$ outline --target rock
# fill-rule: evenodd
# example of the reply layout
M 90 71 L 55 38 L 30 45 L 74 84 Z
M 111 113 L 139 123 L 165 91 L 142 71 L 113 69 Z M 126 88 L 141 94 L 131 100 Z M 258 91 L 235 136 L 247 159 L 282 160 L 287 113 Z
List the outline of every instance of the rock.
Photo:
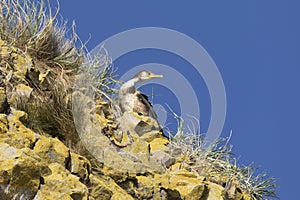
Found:
M 70 169 L 71 173 L 79 177 L 81 182 L 86 183 L 89 181 L 89 175 L 91 172 L 91 165 L 88 159 L 84 157 L 74 153 L 71 153 L 71 167 Z
M 41 181 L 40 179 L 41 175 L 47 171 L 47 167 L 41 160 L 38 156 L 33 153 L 30 149 L 26 148 L 21 150 L 4 143 L 0 143 L 0 195 L 1 199 L 32 199 L 38 191 Z
M 149 152 L 150 154 L 149 144 L 147 142 L 143 141 L 137 141 L 133 143 L 122 149 L 122 151 L 126 152 L 132 155 L 133 155 L 141 160 L 145 161 L 149 159 Z
M 162 138 L 162 133 L 160 131 L 156 130 L 152 131 L 146 133 L 141 136 L 140 137 L 141 140 L 144 140 L 148 142 L 154 141 L 153 140 L 158 138 Z
M 92 174 L 90 176 L 91 187 L 92 189 L 90 191 L 90 197 L 89 195 L 90 200 L 98 200 L 113 199 L 117 200 L 120 199 L 120 200 L 124 199 L 133 200 L 133 198 L 112 179 L 108 177 L 103 178 L 101 177 L 97 177 Z
M 116 146 L 121 147 L 125 147 L 131 144 L 132 142 L 132 134 L 128 131 L 119 131 L 118 133 L 114 133 L 110 138 L 111 140 Z
M 120 154 L 124 155 L 128 158 L 131 158 L 134 162 L 138 162 L 148 167 L 147 168 L 154 172 L 160 173 L 164 172 L 166 165 L 170 166 L 171 163 L 175 162 L 175 159 L 173 162 L 172 158 L 162 151 L 156 151 L 156 153 L 150 153 L 151 148 L 149 143 L 145 141 L 141 140 L 137 140 L 130 145 L 120 150 Z
M 168 168 L 176 162 L 176 159 L 169 154 L 163 151 L 158 150 L 152 153 L 151 154 L 150 159 L 153 159 L 157 165 L 160 165 L 166 168 Z
M 150 117 L 145 116 L 141 116 L 134 112 L 129 111 L 125 111 L 122 116 L 118 121 L 120 125 L 121 130 L 127 130 L 131 132 L 135 132 L 137 135 L 141 136 L 146 133 L 155 130 L 160 130 L 159 124 L 158 124 L 156 120 L 155 120 Z
M 206 185 L 208 189 L 208 191 L 206 195 L 206 198 L 209 199 L 224 200 L 223 196 L 224 192 L 224 188 L 220 185 L 213 183 L 208 183 L 210 184 L 206 184 Z
M 43 184 L 41 184 L 40 188 L 34 198 L 34 200 L 88 200 L 88 189 L 84 184 L 79 181 L 79 177 L 73 175 L 67 170 L 64 167 L 57 163 L 50 163 L 49 167 L 51 171 L 51 175 L 43 176 Z
M 90 185 L 89 183 L 90 188 L 91 188 L 89 192 L 90 194 L 89 199 L 92 200 L 96 200 L 100 199 L 107 200 L 111 199 L 112 195 L 113 195 L 113 191 L 112 190 L 107 183 L 103 180 L 91 174 L 90 177 Z
M 127 130 L 131 131 L 134 130 L 137 125 L 141 120 L 138 117 L 140 116 L 136 116 L 134 112 L 127 111 L 125 112 L 124 112 L 121 118 L 117 119 L 119 124 L 120 124 L 120 129 L 123 130 Z
M 94 118 L 94 110 L 90 115 L 90 110 L 93 110 L 93 107 L 89 108 L 88 103 L 90 99 L 84 96 L 79 92 L 72 94 L 76 105 L 84 105 L 75 108 L 75 121 L 76 129 L 82 141 L 86 148 L 103 167 L 100 169 L 102 173 L 113 178 L 113 179 L 118 181 L 122 181 L 136 173 L 146 173 L 149 169 L 151 172 L 151 167 L 146 164 L 141 162 L 140 158 L 135 155 L 120 148 L 121 147 L 132 150 L 139 154 L 138 150 L 133 150 L 137 148 L 130 147 L 130 139 L 128 134 L 124 132 L 126 134 L 120 134 L 121 137 L 116 139 L 120 139 L 119 144 L 121 145 L 115 145 L 115 143 L 110 141 L 116 136 L 107 136 L 101 128 L 100 124 L 106 121 L 100 119 L 101 123 L 95 123 L 99 117 Z M 134 147 L 141 148 L 145 148 L 148 153 L 147 143 L 146 148 L 138 144 Z M 137 138 L 140 137 L 136 135 Z
M 70 158 L 70 154 L 69 150 L 61 141 L 56 138 L 48 138 L 44 136 L 41 136 L 39 140 L 36 143 L 34 147 L 33 151 L 48 163 L 54 163 L 54 162 L 58 163 L 63 166 L 67 166 L 67 162 L 68 162 Z
M 149 199 L 154 196 L 153 195 L 156 191 L 156 194 L 159 190 L 159 187 L 157 187 L 156 183 L 153 177 L 149 176 L 136 176 L 137 184 L 137 188 L 138 198 L 141 199 Z
M 176 172 L 171 172 L 164 174 L 156 174 L 153 176 L 136 176 L 135 193 L 138 199 L 151 199 L 149 198 L 158 199 L 188 199 L 186 200 L 195 199 L 202 199 L 200 198 L 206 199 L 205 196 L 208 191 L 208 188 L 198 175 L 185 170 L 181 170 Z
M 150 167 L 141 162 L 140 163 L 138 158 L 134 158 L 134 156 L 130 157 L 132 155 L 127 156 L 121 153 L 120 154 L 110 150 L 111 149 L 107 149 L 104 153 L 102 160 L 103 160 L 103 164 L 102 173 L 106 175 L 107 176 L 111 177 L 115 180 L 119 182 L 123 181 L 130 177 L 131 177 L 138 173 L 144 174 L 144 173 L 152 171 Z
M 156 120 L 150 117 L 144 116 L 140 116 L 136 113 L 134 113 L 135 117 L 141 120 L 136 126 L 135 129 L 136 133 L 141 136 L 144 135 L 144 134 L 155 130 L 156 131 L 160 131 L 160 126 Z
M 22 111 L 19 111 L 12 109 L 12 112 L 8 115 L 1 115 L 0 120 L 0 130 L 2 130 L 0 133 L 0 142 L 3 142 L 9 144 L 14 147 L 19 148 L 19 149 L 27 147 L 28 148 L 32 148 L 39 137 L 39 136 L 30 129 L 29 129 L 25 126 L 23 124 L 20 120 L 25 120 L 26 118 L 26 113 Z
M 88 200 L 88 190 L 86 186 L 78 180 L 81 178 L 71 174 L 64 166 L 57 163 L 48 163 L 49 160 L 45 160 L 44 158 L 40 158 L 34 151 L 28 148 L 18 149 L 5 143 L 0 143 L 0 196 L 2 200 L 19 199 L 29 199 L 42 200 L 46 199 L 53 200 L 63 200 L 68 199 L 72 200 L 77 199 L 84 200 Z
M 0 139 L 2 134 L 3 134 L 3 135 L 7 133 L 9 128 L 8 124 L 7 115 L 3 114 L 0 113 Z
M 26 83 L 26 77 L 27 72 L 34 68 L 33 64 L 32 59 L 29 55 L 29 54 L 24 52 L 19 49 L 12 46 L 7 45 L 3 40 L 0 40 L 0 50 L 1 60 L 2 62 L 8 64 L 5 66 L 9 68 L 1 70 L 7 75 L 8 73 L 9 75 L 8 70 L 13 70 L 12 78 L 13 76 L 14 78 L 11 82 L 15 81 L 20 83 L 21 82 Z M 10 80 L 11 80 L 11 78 L 7 78 L 6 82 Z
M 238 186 L 238 181 L 237 181 L 234 179 L 231 180 L 226 182 L 226 185 L 224 190 L 225 196 L 228 200 L 245 200 L 247 199 L 240 188 Z
M 27 72 L 29 70 L 32 68 L 34 68 L 33 65 L 31 57 L 27 54 L 22 52 L 19 52 L 21 51 L 15 48 L 12 48 L 12 53 L 10 54 L 11 58 L 14 62 L 14 66 L 15 70 L 14 75 L 15 76 L 21 80 L 24 80 Z
M 166 138 L 162 137 L 158 137 L 154 139 L 149 143 L 150 147 L 150 152 L 154 152 L 158 150 L 161 151 L 167 151 L 170 149 L 166 146 L 169 144 L 169 140 Z
M 185 170 L 180 170 L 180 171 L 168 173 L 168 174 L 157 175 L 156 173 L 155 178 L 156 183 L 160 184 L 160 187 L 166 190 L 168 200 L 170 198 L 171 198 L 192 199 L 199 199 L 204 195 L 205 189 L 205 184 L 201 181 L 201 177 L 200 177 L 196 174 L 189 172 Z

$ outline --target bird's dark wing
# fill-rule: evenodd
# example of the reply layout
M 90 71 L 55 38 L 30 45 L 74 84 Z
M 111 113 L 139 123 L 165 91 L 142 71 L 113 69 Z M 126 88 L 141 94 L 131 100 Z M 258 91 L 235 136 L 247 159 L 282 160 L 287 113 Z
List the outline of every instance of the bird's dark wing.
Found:
M 136 95 L 135 95 L 137 98 L 135 104 L 134 109 L 133 111 L 143 115 L 146 116 L 148 116 L 154 119 L 157 119 L 157 116 L 153 109 L 152 105 L 151 104 L 148 99 L 147 95 L 143 94 L 138 91 L 136 91 Z

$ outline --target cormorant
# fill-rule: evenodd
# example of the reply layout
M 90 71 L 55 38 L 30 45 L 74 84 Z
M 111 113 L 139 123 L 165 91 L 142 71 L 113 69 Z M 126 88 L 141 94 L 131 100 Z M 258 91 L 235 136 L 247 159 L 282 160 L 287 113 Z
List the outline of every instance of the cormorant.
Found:
M 124 83 L 121 87 L 119 91 L 118 97 L 121 110 L 123 113 L 127 111 L 132 111 L 137 113 L 138 115 L 150 117 L 156 121 L 159 127 L 159 124 L 157 120 L 157 116 L 153 109 L 153 108 L 146 95 L 142 93 L 135 88 L 135 84 L 138 82 L 146 81 L 155 78 L 161 78 L 164 76 L 151 73 L 153 72 L 143 70 L 137 74 L 131 79 Z

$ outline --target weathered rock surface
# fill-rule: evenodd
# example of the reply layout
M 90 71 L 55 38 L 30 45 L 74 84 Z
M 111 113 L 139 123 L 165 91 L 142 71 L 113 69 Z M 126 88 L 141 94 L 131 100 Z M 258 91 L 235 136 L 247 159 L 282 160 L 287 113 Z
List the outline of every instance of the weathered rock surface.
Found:
M 0 141 L 11 145 L 17 148 L 32 148 L 37 140 L 40 136 L 32 131 L 32 130 L 23 125 L 23 123 L 19 120 L 24 120 L 25 122 L 27 115 L 22 111 L 20 111 L 12 109 L 11 113 L 7 115 L 1 115 L 0 120 L 0 126 L 3 131 L 0 135 Z
M 41 136 L 37 142 L 35 144 L 33 151 L 38 155 L 44 160 L 49 163 L 54 163 L 52 162 L 58 163 L 63 166 L 66 166 L 70 158 L 70 153 L 68 148 L 60 141 L 56 138 L 50 138 L 43 136 Z
M 52 163 L 49 165 L 50 171 L 51 169 L 51 174 L 47 176 L 43 176 L 43 183 L 34 198 L 34 200 L 41 200 L 48 199 L 46 200 L 58 199 L 75 200 L 73 199 L 83 200 L 87 200 L 88 198 L 88 188 L 84 184 L 79 181 L 79 177 L 76 176 L 71 174 L 65 167 L 57 163 Z
M 0 196 L 4 199 L 32 199 L 37 192 L 41 183 L 41 179 L 42 175 L 47 169 L 47 164 L 40 162 L 43 161 L 28 148 L 18 149 L 5 143 L 0 143 L 0 175 L 1 179 L 0 183 L 1 187 L 0 192 Z

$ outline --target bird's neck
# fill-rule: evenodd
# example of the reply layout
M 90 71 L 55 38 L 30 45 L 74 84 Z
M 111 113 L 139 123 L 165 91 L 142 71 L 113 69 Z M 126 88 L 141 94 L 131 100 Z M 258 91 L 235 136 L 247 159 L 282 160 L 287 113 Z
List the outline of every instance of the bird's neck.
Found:
M 134 93 L 136 89 L 135 90 L 135 85 L 139 80 L 136 78 L 134 78 L 126 82 L 121 86 L 120 91 L 120 92 L 125 93 Z

